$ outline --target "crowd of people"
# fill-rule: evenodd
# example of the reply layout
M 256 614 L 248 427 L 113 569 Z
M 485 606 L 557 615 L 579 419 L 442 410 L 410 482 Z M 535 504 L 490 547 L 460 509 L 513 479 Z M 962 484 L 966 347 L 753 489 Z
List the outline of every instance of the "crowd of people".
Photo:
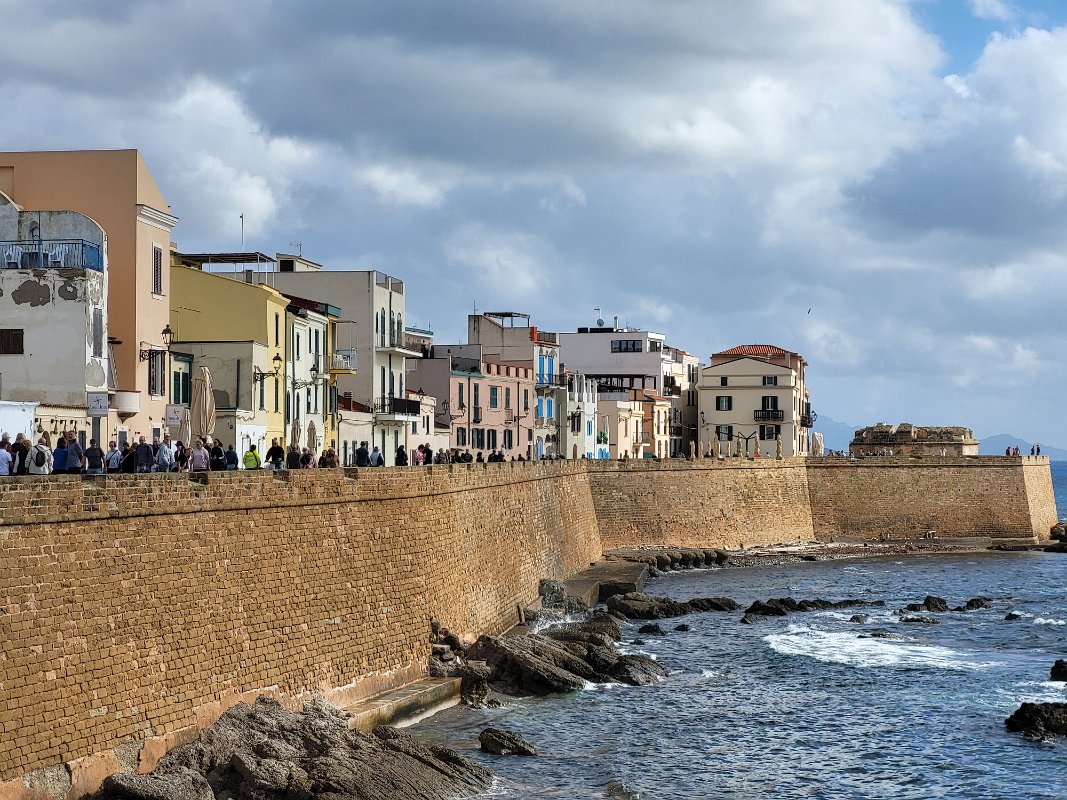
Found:
M 261 455 L 254 444 L 240 457 L 234 447 L 210 436 L 198 438 L 191 447 L 166 435 L 148 442 L 144 436 L 138 436 L 136 443 L 111 441 L 105 452 L 93 438 L 83 447 L 76 431 L 58 433 L 54 445 L 49 434 L 43 432 L 36 443 L 20 432 L 13 441 L 6 432 L 0 440 L 0 476 L 63 474 L 89 474 L 221 471 L 243 469 L 276 469 L 338 468 L 342 465 L 334 448 L 325 448 L 317 458 L 309 448 L 292 445 L 284 448 L 275 437 L 266 453 Z M 398 447 L 392 459 L 394 466 L 417 466 L 458 463 L 498 463 L 527 460 L 522 454 L 509 456 L 504 449 L 493 449 L 488 452 L 440 448 L 435 452 L 429 444 L 420 444 L 409 454 L 405 446 Z M 354 452 L 353 465 L 357 467 L 386 467 L 386 457 L 377 446 L 369 447 L 366 440 Z

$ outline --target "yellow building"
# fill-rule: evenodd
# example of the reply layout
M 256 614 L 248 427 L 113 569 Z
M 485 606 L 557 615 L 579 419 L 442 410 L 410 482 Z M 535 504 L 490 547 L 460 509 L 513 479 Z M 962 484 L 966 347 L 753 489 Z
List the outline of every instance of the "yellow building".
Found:
M 189 374 L 199 365 L 207 366 L 211 372 L 216 403 L 216 435 L 226 444 L 234 444 L 241 454 L 253 443 L 262 454 L 275 437 L 284 442 L 288 438 L 285 424 L 287 343 L 287 310 L 291 301 L 269 286 L 250 284 L 223 274 L 202 271 L 203 257 L 173 253 L 170 272 L 171 304 L 170 326 L 172 330 L 170 400 L 174 404 L 189 403 Z
M 137 150 L 104 151 L 0 152 L 0 190 L 27 212 L 63 209 L 80 212 L 95 221 L 106 232 L 108 249 L 107 314 L 109 360 L 113 375 L 109 377 L 110 412 L 106 439 L 157 435 L 162 429 L 167 396 L 166 351 L 162 333 L 169 319 L 169 281 L 166 268 L 172 230 L 177 221 Z

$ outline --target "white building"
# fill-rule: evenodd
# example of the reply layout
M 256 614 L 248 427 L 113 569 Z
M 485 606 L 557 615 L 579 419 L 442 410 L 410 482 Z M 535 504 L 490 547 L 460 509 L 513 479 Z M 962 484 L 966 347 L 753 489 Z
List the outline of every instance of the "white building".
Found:
M 561 359 L 568 369 L 594 379 L 602 392 L 645 390 L 668 399 L 671 410 L 666 433 L 670 456 L 687 456 L 690 445 L 697 437 L 697 403 L 696 382 L 698 378 L 699 360 L 682 349 L 667 344 L 665 334 L 628 327 L 621 328 L 616 325 L 609 327 L 579 327 L 575 333 L 562 333 L 558 335 Z
M 700 429 L 700 451 L 704 456 L 714 452 L 714 440 L 718 440 L 720 454 L 741 452 L 753 456 L 758 446 L 763 457 L 776 455 L 778 436 L 782 439 L 783 456 L 808 455 L 808 434 L 813 422 L 810 400 L 804 381 L 805 360 L 799 355 L 772 345 L 744 345 L 713 354 L 710 366 L 702 368 L 699 389 Z
M 597 424 L 598 420 L 597 389 L 595 381 L 579 374 L 568 374 L 566 378 L 567 384 L 562 394 L 560 436 L 560 452 L 567 458 L 597 458 Z
M 115 381 L 109 354 L 107 311 L 108 271 L 107 238 L 102 228 L 85 214 L 69 211 L 23 211 L 0 191 L 0 400 L 36 404 L 36 430 L 54 432 L 76 430 L 83 441 L 94 437 L 99 443 L 108 435 L 109 393 Z
M 597 406 L 601 424 L 600 429 L 605 436 L 598 438 L 597 458 L 621 459 L 643 458 L 645 445 L 644 424 L 644 404 L 636 390 L 625 392 L 599 392 Z

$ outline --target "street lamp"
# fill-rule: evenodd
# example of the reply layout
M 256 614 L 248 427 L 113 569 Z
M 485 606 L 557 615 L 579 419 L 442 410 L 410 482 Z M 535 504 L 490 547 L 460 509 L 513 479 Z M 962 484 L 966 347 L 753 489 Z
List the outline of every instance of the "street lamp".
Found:
M 272 360 L 273 367 L 273 371 L 265 371 L 261 370 L 257 367 L 253 366 L 253 382 L 255 383 L 264 381 L 267 377 L 277 377 L 280 373 L 283 361 L 279 354 L 275 354 Z

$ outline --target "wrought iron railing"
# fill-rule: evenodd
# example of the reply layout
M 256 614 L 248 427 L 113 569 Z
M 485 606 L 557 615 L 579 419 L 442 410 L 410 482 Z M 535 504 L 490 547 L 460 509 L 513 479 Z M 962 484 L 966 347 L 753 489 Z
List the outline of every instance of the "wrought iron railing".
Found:
M 374 413 L 379 414 L 419 416 L 421 407 L 419 401 L 400 398 L 378 398 L 374 404 Z
M 82 268 L 102 272 L 103 266 L 101 247 L 94 243 L 78 239 L 46 239 L 35 240 L 0 241 L 0 268 L 19 269 L 64 268 Z
M 754 421 L 758 422 L 765 421 L 784 421 L 784 410 L 770 409 L 758 409 L 754 411 Z

